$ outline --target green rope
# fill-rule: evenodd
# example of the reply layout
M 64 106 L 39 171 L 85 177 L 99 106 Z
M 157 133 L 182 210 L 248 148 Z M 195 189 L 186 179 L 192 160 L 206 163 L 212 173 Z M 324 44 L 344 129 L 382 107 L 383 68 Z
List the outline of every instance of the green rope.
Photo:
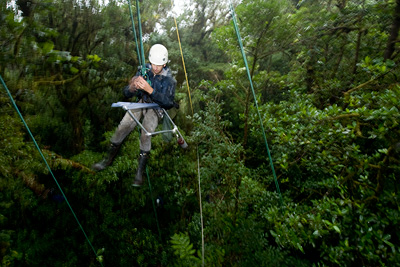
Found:
M 160 239 L 161 241 L 161 230 L 160 230 L 158 218 L 156 209 L 153 196 L 152 192 L 152 188 L 149 175 L 148 168 L 146 165 L 146 170 L 147 178 L 149 186 L 150 193 L 152 201 L 153 208 L 155 215 L 157 226 L 159 234 Z
M 247 71 L 248 79 L 249 79 L 255 103 L 255 107 L 256 107 L 263 135 L 270 163 L 270 164 L 273 174 L 276 187 L 278 193 L 280 198 L 281 205 L 283 208 L 283 202 L 282 197 L 277 179 L 274 167 L 273 162 L 268 145 L 267 139 L 266 137 L 262 118 L 258 107 L 257 100 L 253 84 L 252 79 L 244 50 L 242 41 L 237 23 L 235 14 L 232 3 L 230 5 L 231 9 L 232 17 L 239 44 L 245 65 Z
M 14 107 L 21 119 L 29 134 L 35 145 L 47 167 L 57 186 L 64 198 L 74 217 L 83 233 L 85 237 L 93 251 L 96 256 L 96 259 L 98 259 L 98 255 L 90 241 L 81 224 L 78 219 L 67 198 L 58 182 L 53 173 L 48 163 L 43 154 L 34 137 L 25 121 L 16 104 L 12 96 L 1 75 L 0 74 L 0 79 Z M 101 262 L 99 261 L 102 267 L 103 266 Z
M 146 75 L 146 71 L 145 60 L 143 44 L 142 37 L 142 32 L 140 14 L 139 2 L 137 1 L 136 0 L 136 5 L 138 21 L 139 38 L 140 42 L 140 53 L 139 50 L 138 44 L 134 23 L 133 16 L 131 8 L 131 4 L 130 0 L 128 0 L 130 13 L 131 20 L 137 48 L 137 52 L 139 63 L 142 66 L 141 71 L 143 77 Z M 148 168 L 146 166 L 147 181 L 148 179 L 149 188 L 152 202 L 153 208 L 155 215 L 156 221 L 160 239 L 161 239 L 161 233 L 156 209 L 152 192 L 152 188 L 149 176 Z M 140 135 L 140 129 L 138 129 L 139 133 L 139 137 Z M 150 83 L 149 79 L 148 82 Z
M 137 17 L 138 21 L 138 27 L 140 42 L 141 58 L 142 62 L 140 62 L 142 66 L 141 73 L 142 71 L 142 76 L 145 77 L 146 75 L 146 69 L 144 51 L 142 36 L 142 32 L 141 21 L 140 13 L 139 0 L 136 0 Z
M 200 216 L 201 228 L 202 246 L 202 267 L 206 266 L 205 265 L 205 252 L 204 233 L 204 225 L 203 218 L 202 201 L 201 186 L 200 167 L 200 160 L 198 146 L 197 147 L 197 162 L 198 180 L 199 196 Z
M 152 202 L 153 209 L 155 216 L 158 231 L 160 240 L 162 239 L 161 236 L 161 232 L 159 224 L 158 217 L 155 205 L 153 196 L 151 183 L 148 168 L 148 166 L 146 166 L 146 171 L 147 179 L 149 186 L 150 195 Z M 138 128 L 139 138 L 140 141 L 141 132 L 140 128 Z
M 152 202 L 154 212 L 157 225 L 157 228 L 159 233 L 160 241 L 161 239 L 161 231 L 159 225 L 158 217 L 156 209 L 152 192 L 152 188 L 149 175 L 148 166 L 146 166 L 146 173 L 149 186 L 150 195 Z M 141 132 L 139 128 L 138 127 L 139 139 L 140 139 Z
M 134 22 L 133 15 L 131 7 L 131 2 L 132 1 L 128 0 L 130 15 L 132 27 L 135 40 L 136 47 L 138 59 L 140 64 L 142 63 L 141 56 L 141 52 L 140 54 L 139 48 L 135 26 Z

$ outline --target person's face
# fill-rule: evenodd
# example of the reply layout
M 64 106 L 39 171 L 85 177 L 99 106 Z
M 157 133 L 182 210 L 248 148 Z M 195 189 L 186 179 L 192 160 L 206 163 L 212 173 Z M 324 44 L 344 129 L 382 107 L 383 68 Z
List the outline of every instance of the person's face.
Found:
M 159 65 L 151 64 L 153 73 L 156 75 L 160 74 L 163 69 L 164 66 L 165 68 L 165 65 Z

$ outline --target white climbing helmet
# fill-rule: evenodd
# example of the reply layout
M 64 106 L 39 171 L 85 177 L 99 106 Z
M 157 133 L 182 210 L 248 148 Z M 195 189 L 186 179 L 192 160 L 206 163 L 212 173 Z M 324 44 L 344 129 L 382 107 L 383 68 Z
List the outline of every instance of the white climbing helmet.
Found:
M 160 44 L 154 44 L 150 49 L 149 55 L 149 59 L 150 63 L 157 65 L 163 65 L 167 63 L 168 61 L 168 51 L 166 47 Z

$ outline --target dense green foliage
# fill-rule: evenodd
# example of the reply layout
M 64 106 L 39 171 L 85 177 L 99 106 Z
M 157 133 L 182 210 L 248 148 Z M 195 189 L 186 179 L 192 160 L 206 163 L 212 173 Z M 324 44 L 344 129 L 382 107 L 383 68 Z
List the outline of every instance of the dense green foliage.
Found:
M 0 95 L 0 262 L 5 266 L 203 266 L 202 229 L 204 238 L 204 266 L 400 266 L 400 204 L 399 200 L 400 154 L 400 109 L 399 58 L 400 0 L 394 0 L 244 0 L 236 3 L 235 8 L 255 90 L 257 101 L 282 196 L 278 195 L 252 92 L 229 13 L 229 3 L 224 1 L 188 0 L 186 11 L 176 17 L 192 94 L 189 99 L 169 0 L 140 1 L 145 51 L 157 41 L 169 47 L 171 68 L 175 71 L 178 82 L 176 98 L 181 107 L 174 119 L 187 140 L 190 149 L 182 150 L 175 141 L 165 142 L 161 136 L 154 137 L 148 168 L 149 183 L 138 189 L 131 186 L 136 168 L 139 149 L 138 132 L 133 132 L 124 143 L 113 165 L 98 174 L 90 170 L 91 165 L 101 159 L 123 111 L 110 108 L 112 102 L 125 101 L 120 90 L 136 71 L 138 62 L 127 1 L 112 0 L 105 6 L 96 0 L 33 1 L 29 0 L 0 0 L 0 73 L 43 152 L 60 187 L 55 182 L 2 87 Z M 87 235 L 86 240 L 64 197 L 65 195 Z

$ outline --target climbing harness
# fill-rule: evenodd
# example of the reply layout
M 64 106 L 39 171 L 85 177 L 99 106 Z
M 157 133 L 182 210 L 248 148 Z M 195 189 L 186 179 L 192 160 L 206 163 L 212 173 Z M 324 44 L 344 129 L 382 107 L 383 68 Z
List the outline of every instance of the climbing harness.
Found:
M 96 259 L 99 259 L 99 257 L 82 226 L 76 215 L 65 194 L 53 173 L 39 146 L 36 141 L 27 124 L 17 106 L 12 96 L 1 75 L 0 74 L 0 79 L 2 84 L 6 91 L 12 103 L 20 118 L 28 132 L 44 162 L 51 175 L 62 195 L 74 217 L 76 221 L 84 235 L 89 245 L 93 251 L 96 257 Z M 103 266 L 101 261 L 99 260 L 100 265 Z
M 121 107 L 125 109 L 140 128 L 144 131 L 146 135 L 150 136 L 155 135 L 162 133 L 173 133 L 176 135 L 178 143 L 182 148 L 187 148 L 187 144 L 182 135 L 168 114 L 165 110 L 154 103 L 141 103 L 120 102 L 116 103 L 112 103 L 112 107 Z M 161 110 L 163 114 L 173 126 L 173 129 L 160 131 L 151 133 L 148 132 L 130 110 L 131 109 L 143 109 L 145 108 L 152 108 L 156 110 L 159 109 Z M 131 1 L 129 0 L 128 1 L 133 31 L 135 37 L 136 43 L 138 56 L 140 65 L 141 65 L 140 70 L 141 74 L 147 81 L 151 85 L 150 81 L 147 74 L 148 69 L 146 67 L 144 54 L 144 50 L 142 38 L 142 29 L 141 24 L 140 11 L 139 0 L 136 0 L 136 7 L 138 23 L 138 32 L 139 38 L 136 37 L 136 32 L 133 17 L 131 6 Z M 137 42 L 138 38 L 140 45 L 140 50 Z
M 159 134 L 168 133 L 172 133 L 176 135 L 178 144 L 183 148 L 187 148 L 188 146 L 182 135 L 179 131 L 178 127 L 174 123 L 167 112 L 156 103 L 140 103 L 122 102 L 112 103 L 111 107 L 120 107 L 127 111 L 131 117 L 144 132 L 146 136 L 154 136 Z M 151 132 L 147 131 L 147 130 L 140 122 L 138 118 L 136 118 L 132 112 L 132 110 L 149 109 L 147 108 L 161 110 L 162 114 L 164 115 L 164 119 L 167 118 L 169 122 L 173 125 L 173 129 L 167 129 L 159 131 Z
M 263 121 L 259 110 L 256 96 L 248 64 L 245 52 L 244 51 L 243 45 L 238 26 L 233 6 L 231 1 L 230 5 L 231 13 L 232 18 L 239 45 L 240 46 L 241 52 L 243 58 L 247 73 L 255 103 L 255 105 L 258 115 L 260 122 L 261 127 L 268 155 L 276 187 L 278 193 L 280 198 L 281 207 L 283 207 L 283 202 L 282 197 L 276 175 L 274 167 L 272 158 L 270 152 L 263 124 Z

